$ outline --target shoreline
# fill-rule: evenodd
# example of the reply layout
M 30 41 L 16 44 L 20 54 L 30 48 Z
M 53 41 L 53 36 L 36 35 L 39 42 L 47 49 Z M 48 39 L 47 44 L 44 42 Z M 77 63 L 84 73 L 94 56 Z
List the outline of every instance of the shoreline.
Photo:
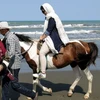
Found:
M 83 76 L 79 83 L 76 87 L 74 91 L 74 93 L 72 97 L 67 97 L 67 93 L 70 86 L 74 80 L 75 80 L 73 71 L 47 71 L 47 78 L 43 80 L 41 78 L 41 83 L 48 87 L 48 88 L 52 88 L 53 93 L 52 94 L 52 95 L 49 94 L 42 91 L 43 90 L 39 87 L 37 88 L 38 94 L 39 92 L 38 100 L 84 100 L 84 94 L 85 94 L 87 90 L 88 82 L 85 75 L 84 74 L 83 72 L 82 75 Z M 90 96 L 89 100 L 100 100 L 100 91 L 99 93 L 100 88 L 99 83 L 100 85 L 99 75 L 100 77 L 100 70 L 91 70 L 91 74 L 92 73 L 94 78 L 93 79 L 93 90 L 91 95 Z M 19 77 L 19 81 L 20 83 L 28 88 L 32 89 L 32 73 L 20 73 Z M 27 100 L 26 96 L 20 94 L 20 96 L 18 100 Z

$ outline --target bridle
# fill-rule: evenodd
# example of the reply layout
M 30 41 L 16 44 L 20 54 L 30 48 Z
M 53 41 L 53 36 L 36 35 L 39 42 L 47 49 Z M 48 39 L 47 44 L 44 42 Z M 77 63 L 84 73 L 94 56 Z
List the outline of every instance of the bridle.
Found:
M 21 53 L 20 55 L 24 55 L 29 51 L 32 46 L 34 42 L 32 42 L 29 48 Z M 22 60 L 24 58 L 23 56 Z

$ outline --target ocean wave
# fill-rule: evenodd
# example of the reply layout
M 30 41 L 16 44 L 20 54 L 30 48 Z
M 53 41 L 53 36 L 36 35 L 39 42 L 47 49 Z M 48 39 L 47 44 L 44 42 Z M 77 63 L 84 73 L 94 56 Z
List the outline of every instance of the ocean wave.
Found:
M 66 31 L 67 34 L 80 34 L 85 33 L 89 34 L 90 33 L 94 33 L 92 34 L 99 32 L 99 30 L 94 30 L 96 31 L 92 30 L 74 30 L 70 31 Z
M 95 25 L 81 24 L 64 24 L 64 26 L 63 24 L 64 28 L 100 28 L 100 25 Z M 9 26 L 13 29 L 14 28 L 20 28 L 18 29 L 23 28 L 43 28 L 45 26 L 42 24 L 35 24 L 37 25 L 33 24 L 35 25 L 23 25 L 13 26 Z
M 68 24 L 66 25 L 65 23 L 64 27 L 66 28 L 70 27 L 68 28 L 99 28 L 100 26 L 100 25 L 94 25 L 82 24 Z
M 16 32 L 14 33 L 21 34 L 33 34 L 31 35 L 39 34 L 43 34 L 43 32 L 39 32 L 38 31 L 34 32 Z
M 22 28 L 43 28 L 44 25 L 40 25 L 42 24 L 38 25 L 24 25 L 14 26 L 10 26 L 12 29 L 17 28 L 21 29 Z
M 74 30 L 70 31 L 65 31 L 67 35 L 68 34 L 83 34 L 81 33 L 85 34 L 83 33 L 87 34 L 92 33 L 90 34 L 95 34 L 100 33 L 100 30 Z M 22 34 L 43 34 L 43 32 L 41 31 L 32 31 L 34 32 L 30 31 L 31 32 L 27 31 L 29 32 L 17 32 L 15 33 Z

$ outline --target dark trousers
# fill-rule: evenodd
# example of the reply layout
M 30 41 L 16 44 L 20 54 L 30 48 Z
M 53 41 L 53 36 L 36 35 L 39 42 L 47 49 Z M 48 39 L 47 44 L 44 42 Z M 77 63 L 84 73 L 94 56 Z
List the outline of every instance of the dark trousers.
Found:
M 12 69 L 10 70 L 14 77 L 18 80 L 19 80 L 19 74 L 20 68 L 18 69 Z
M 18 84 L 18 80 L 12 76 L 8 77 L 9 76 L 5 75 L 2 81 L 2 100 L 9 100 L 9 83 L 10 83 L 12 88 L 16 91 L 26 96 L 33 98 L 35 97 L 36 93 L 35 94 L 32 90 L 28 89 L 19 83 Z
M 8 98 L 7 99 L 8 100 L 10 99 L 11 100 L 18 100 L 19 96 L 20 98 L 20 93 L 19 93 L 14 90 L 13 89 L 11 85 L 11 83 L 8 77 L 8 80 L 6 76 L 2 81 L 2 89 L 3 93 L 2 94 L 2 98 Z M 10 69 L 11 72 L 16 79 L 16 81 L 18 81 L 18 77 L 20 69 L 21 68 L 17 69 Z M 15 93 L 16 96 L 14 96 Z M 5 95 L 3 95 L 4 93 Z M 4 96 L 6 95 L 6 97 Z M 3 99 L 5 100 L 6 100 L 6 99 Z M 5 68 L 5 70 L 6 70 L 6 69 Z
M 8 77 L 7 76 L 3 76 L 2 83 L 2 100 L 9 100 L 9 83 L 10 81 Z
M 13 89 L 11 85 L 11 81 L 9 84 L 9 99 L 12 100 L 18 100 L 19 96 L 20 98 L 20 93 L 19 93 L 14 90 Z M 10 69 L 10 70 L 13 75 L 17 80 L 15 81 L 19 81 L 19 74 L 20 68 L 18 69 Z M 16 95 L 16 96 L 15 97 L 15 95 Z

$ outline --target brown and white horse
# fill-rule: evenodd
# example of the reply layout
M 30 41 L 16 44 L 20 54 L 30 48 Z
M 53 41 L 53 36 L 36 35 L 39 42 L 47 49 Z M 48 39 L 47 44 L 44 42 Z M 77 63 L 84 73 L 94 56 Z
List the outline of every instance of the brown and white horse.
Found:
M 61 48 L 60 52 L 58 54 L 54 55 L 51 53 L 50 52 L 47 56 L 47 67 L 48 69 L 52 68 L 56 68 L 57 69 L 67 67 L 67 65 L 70 65 L 75 73 L 76 77 L 75 81 L 73 83 L 70 87 L 68 92 L 68 96 L 72 96 L 73 92 L 73 91 L 78 83 L 80 81 L 81 77 L 82 76 L 80 71 L 83 71 L 85 74 L 88 80 L 88 89 L 85 95 L 84 94 L 84 99 L 88 99 L 90 95 L 91 92 L 92 94 L 92 84 L 93 76 L 88 68 L 89 65 L 91 64 L 95 64 L 95 61 L 98 55 L 98 48 L 95 43 L 91 42 L 86 43 L 88 42 L 78 41 L 72 41 L 74 42 L 69 42 L 66 46 Z M 23 42 L 20 42 L 22 48 L 23 56 L 26 60 L 28 64 L 33 71 L 33 73 L 38 73 L 39 71 L 39 56 L 37 52 L 38 42 L 34 41 L 32 42 L 28 37 L 27 41 L 29 39 L 28 43 L 25 39 L 26 38 L 21 38 L 19 37 L 23 37 L 23 35 L 20 36 L 20 35 L 18 36 L 20 40 L 24 39 L 23 40 Z M 41 84 L 39 79 L 33 77 L 34 92 L 35 90 L 36 92 L 36 85 L 39 85 L 43 90 L 44 91 L 52 93 L 52 89 L 46 87 Z M 25 41 L 27 42 L 24 42 Z

